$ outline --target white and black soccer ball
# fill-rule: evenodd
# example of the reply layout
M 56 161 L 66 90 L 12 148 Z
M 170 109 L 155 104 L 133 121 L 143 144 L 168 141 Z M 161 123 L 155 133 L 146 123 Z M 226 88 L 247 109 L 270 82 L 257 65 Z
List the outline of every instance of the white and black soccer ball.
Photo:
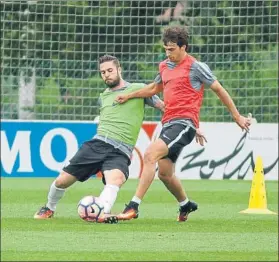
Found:
M 80 217 L 81 218 L 86 221 L 89 222 L 98 222 L 99 217 L 103 215 L 104 213 L 104 208 L 101 202 L 98 197 L 92 196 L 85 196 L 79 201 L 78 206 L 78 213 Z

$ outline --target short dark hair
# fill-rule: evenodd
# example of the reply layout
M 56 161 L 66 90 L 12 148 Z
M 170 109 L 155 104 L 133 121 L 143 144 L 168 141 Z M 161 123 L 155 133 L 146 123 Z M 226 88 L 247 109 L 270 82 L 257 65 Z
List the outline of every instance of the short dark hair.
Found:
M 165 29 L 163 33 L 163 41 L 164 45 L 166 45 L 170 42 L 175 43 L 180 47 L 181 47 L 184 45 L 186 45 L 186 52 L 188 48 L 188 41 L 189 35 L 187 27 L 183 26 L 173 26 Z
M 114 56 L 108 55 L 104 55 L 100 57 L 99 58 L 99 65 L 106 62 L 113 61 L 113 63 L 117 66 L 115 67 L 120 67 L 120 63 L 118 59 Z

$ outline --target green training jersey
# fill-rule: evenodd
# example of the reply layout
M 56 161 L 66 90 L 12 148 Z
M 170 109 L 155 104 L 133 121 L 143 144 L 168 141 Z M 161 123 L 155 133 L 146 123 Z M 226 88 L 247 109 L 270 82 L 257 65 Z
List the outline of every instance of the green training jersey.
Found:
M 110 89 L 106 89 L 103 93 L 100 94 L 100 102 L 101 102 L 99 123 L 97 131 L 97 134 L 103 136 L 134 146 L 136 143 L 141 126 L 143 121 L 144 115 L 144 105 L 145 103 L 143 98 L 137 98 L 131 99 L 124 103 L 120 104 L 115 101 L 116 97 L 121 94 L 127 94 L 138 90 L 142 88 L 146 85 L 142 83 L 128 83 L 128 87 L 112 91 Z

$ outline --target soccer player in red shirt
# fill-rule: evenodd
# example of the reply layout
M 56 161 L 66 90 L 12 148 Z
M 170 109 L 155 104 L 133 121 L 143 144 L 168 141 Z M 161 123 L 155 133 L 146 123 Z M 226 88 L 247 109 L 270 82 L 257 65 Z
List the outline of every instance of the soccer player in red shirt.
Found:
M 207 65 L 198 61 L 193 57 L 187 53 L 188 41 L 188 33 L 186 27 L 176 27 L 166 28 L 163 34 L 163 41 L 167 59 L 160 63 L 159 68 L 159 73 L 153 83 L 138 91 L 125 95 L 120 95 L 115 99 L 120 103 L 124 103 L 129 99 L 137 97 L 140 98 L 149 97 L 158 93 L 163 92 L 165 106 L 165 110 L 162 120 L 163 127 L 158 139 L 150 144 L 145 153 L 144 160 L 144 167 L 135 195 L 118 218 L 123 220 L 127 220 L 138 217 L 138 207 L 152 182 L 154 178 L 156 169 L 156 162 L 158 162 L 159 171 L 158 175 L 160 180 L 164 183 L 167 188 L 175 197 L 179 203 L 180 208 L 179 211 L 178 221 L 186 221 L 189 213 L 198 209 L 198 205 L 194 202 L 189 200 L 184 190 L 180 181 L 174 174 L 175 167 L 175 163 L 183 147 L 191 143 L 199 126 L 199 115 L 204 92 L 204 84 L 207 84 L 213 90 L 230 112 L 235 122 L 244 130 L 249 131 L 250 119 L 240 115 L 233 101 L 227 91 L 223 88 Z

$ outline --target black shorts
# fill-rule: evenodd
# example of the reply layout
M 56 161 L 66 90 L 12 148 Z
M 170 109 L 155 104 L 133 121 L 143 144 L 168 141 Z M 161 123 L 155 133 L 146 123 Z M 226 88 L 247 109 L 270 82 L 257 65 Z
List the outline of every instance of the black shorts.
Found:
M 124 173 L 127 180 L 129 175 L 129 170 L 128 168 L 131 162 L 128 156 L 120 150 L 109 144 L 97 139 L 93 139 L 84 143 L 70 161 L 70 164 L 64 167 L 63 170 L 68 173 L 76 177 L 80 181 L 82 182 L 88 179 L 91 175 L 95 174 L 100 171 L 103 173 L 107 170 L 118 169 Z M 103 174 L 103 183 L 106 184 L 105 179 Z
M 169 149 L 168 155 L 163 158 L 169 158 L 174 164 L 183 148 L 184 147 L 192 142 L 193 138 L 195 137 L 196 131 L 192 126 L 178 123 L 172 123 L 174 124 L 169 124 L 163 127 L 159 136 L 159 138 L 163 140 L 165 142 Z

